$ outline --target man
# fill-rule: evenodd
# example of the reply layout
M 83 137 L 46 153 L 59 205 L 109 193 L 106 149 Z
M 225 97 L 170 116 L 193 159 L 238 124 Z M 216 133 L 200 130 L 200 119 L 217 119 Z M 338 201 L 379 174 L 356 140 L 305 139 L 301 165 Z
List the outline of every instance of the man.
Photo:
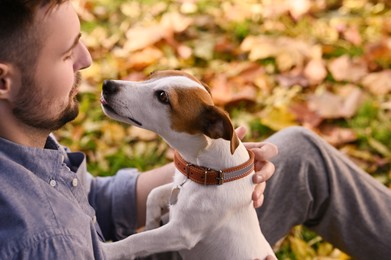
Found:
M 68 152 L 54 140 L 50 133 L 76 117 L 78 113 L 78 105 L 76 99 L 80 77 L 79 71 L 91 65 L 91 56 L 80 40 L 80 22 L 69 0 L 0 0 L 0 177 L 0 259 L 103 259 L 107 257 L 99 246 L 99 240 L 118 240 L 134 233 L 136 229 L 144 224 L 146 198 L 150 190 L 157 186 L 170 182 L 174 171 L 173 163 L 140 175 L 134 170 L 122 170 L 113 177 L 101 178 L 94 178 L 87 173 L 84 154 Z M 274 166 L 266 160 L 277 152 L 275 146 L 259 144 L 250 144 L 256 154 L 258 172 L 254 177 L 254 182 L 258 183 L 253 194 L 254 205 L 258 206 L 262 203 L 265 184 L 261 182 L 269 177 L 274 171 Z M 238 135 L 243 136 L 243 129 L 238 129 Z
M 84 154 L 65 151 L 49 134 L 74 118 L 78 110 L 75 97 L 77 93 L 78 71 L 90 65 L 91 61 L 90 55 L 80 40 L 80 23 L 68 0 L 0 0 L 0 259 L 106 259 L 105 255 L 99 247 L 99 240 L 117 240 L 128 236 L 145 222 L 145 198 L 152 188 L 170 181 L 173 170 L 173 164 L 139 175 L 133 170 L 122 170 L 113 177 L 93 178 L 86 171 Z M 273 244 L 297 224 L 304 224 L 356 259 L 388 259 L 391 254 L 391 192 L 350 162 L 336 150 L 308 131 L 296 127 L 279 132 L 268 140 L 279 147 L 280 154 L 274 161 L 278 171 L 268 182 L 268 188 L 265 192 L 266 200 L 257 212 L 266 238 Z M 276 154 L 275 145 L 254 143 L 246 145 L 253 148 L 257 156 L 255 183 L 259 183 L 253 194 L 254 206 L 262 205 L 265 182 L 274 173 L 274 165 L 267 160 Z M 239 135 L 243 137 L 243 129 L 239 129 Z

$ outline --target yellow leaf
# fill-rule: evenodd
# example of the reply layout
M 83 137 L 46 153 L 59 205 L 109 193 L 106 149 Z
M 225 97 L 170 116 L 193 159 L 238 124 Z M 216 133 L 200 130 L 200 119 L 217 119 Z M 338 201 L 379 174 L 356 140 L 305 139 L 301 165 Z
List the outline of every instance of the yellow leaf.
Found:
M 324 242 L 323 243 L 319 243 L 317 251 L 317 254 L 320 256 L 329 256 L 333 251 L 333 246 L 331 244 Z
M 292 250 L 294 253 L 296 257 L 296 259 L 307 260 L 313 260 L 316 255 L 316 254 L 315 250 L 308 245 L 305 241 L 299 238 L 291 236 L 289 239 L 291 246 Z
M 263 124 L 274 130 L 280 130 L 290 126 L 296 125 L 296 119 L 294 115 L 290 112 L 288 110 L 286 107 L 281 107 L 277 108 L 271 108 L 266 114 L 262 116 L 261 120 L 262 124 Z

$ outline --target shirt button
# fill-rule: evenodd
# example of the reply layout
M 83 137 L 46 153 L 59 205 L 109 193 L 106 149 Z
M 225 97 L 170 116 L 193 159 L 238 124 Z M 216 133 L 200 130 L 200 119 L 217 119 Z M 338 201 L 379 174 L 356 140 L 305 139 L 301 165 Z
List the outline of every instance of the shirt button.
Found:
M 58 184 L 57 183 L 54 179 L 51 179 L 49 183 L 50 185 L 50 186 L 54 187 Z
M 76 178 L 75 177 L 72 181 L 72 186 L 75 187 L 78 185 L 78 179 Z

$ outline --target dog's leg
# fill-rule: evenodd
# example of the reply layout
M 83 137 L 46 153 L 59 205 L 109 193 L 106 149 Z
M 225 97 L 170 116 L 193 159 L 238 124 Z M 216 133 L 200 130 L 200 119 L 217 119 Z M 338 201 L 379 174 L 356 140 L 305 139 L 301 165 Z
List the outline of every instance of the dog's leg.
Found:
M 149 230 L 154 229 L 159 227 L 162 219 L 163 214 L 168 213 L 169 201 L 173 185 L 174 184 L 170 183 L 165 185 L 158 187 L 152 190 L 148 196 L 147 201 L 147 208 L 146 223 L 145 230 Z
M 141 257 L 161 252 L 178 251 L 193 248 L 201 239 L 200 233 L 196 234 L 176 221 L 172 221 L 159 228 L 153 230 L 147 231 L 132 235 L 127 238 L 117 242 L 109 243 L 102 243 L 102 247 L 107 258 L 112 260 L 121 259 L 133 259 L 136 257 Z

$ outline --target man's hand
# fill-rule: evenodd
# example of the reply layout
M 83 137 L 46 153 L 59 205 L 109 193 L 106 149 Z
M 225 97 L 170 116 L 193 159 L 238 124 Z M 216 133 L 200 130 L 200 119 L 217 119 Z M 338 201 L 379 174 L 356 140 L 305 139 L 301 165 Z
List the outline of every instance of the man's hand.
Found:
M 255 173 L 253 177 L 253 181 L 256 185 L 253 192 L 252 197 L 254 207 L 257 208 L 263 204 L 264 196 L 263 194 L 266 187 L 266 181 L 274 174 L 275 168 L 274 164 L 269 161 L 272 157 L 278 154 L 278 149 L 274 144 L 262 142 L 249 142 L 244 144 L 246 148 L 254 152 L 255 156 L 255 164 L 254 162 L 255 169 Z M 246 130 L 244 127 L 238 127 L 235 131 L 240 140 L 245 136 Z

